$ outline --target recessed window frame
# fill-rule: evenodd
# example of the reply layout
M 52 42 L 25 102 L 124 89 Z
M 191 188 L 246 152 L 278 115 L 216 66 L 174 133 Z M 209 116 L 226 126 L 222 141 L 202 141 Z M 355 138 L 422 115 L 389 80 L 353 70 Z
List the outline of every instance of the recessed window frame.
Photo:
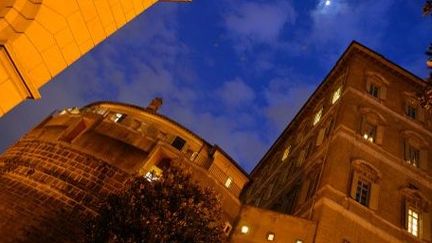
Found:
M 240 229 L 240 232 L 243 234 L 248 234 L 250 230 L 249 228 L 250 227 L 246 225 L 242 225 Z
M 359 177 L 359 178 L 357 181 L 356 191 L 355 196 L 355 200 L 361 204 L 365 206 L 369 206 L 370 195 L 371 191 L 372 183 L 368 180 L 362 177 Z
M 275 233 L 273 232 L 268 232 L 266 235 L 266 240 L 269 241 L 274 241 L 275 239 Z
M 378 126 L 370 122 L 366 121 L 364 125 L 362 133 L 362 137 L 366 140 L 373 143 L 376 141 L 377 135 Z
M 414 120 L 417 118 L 417 108 L 409 104 L 408 104 L 406 108 L 406 110 L 405 114 L 410 118 Z
M 409 233 L 415 237 L 419 237 L 420 233 L 421 223 L 420 219 L 421 217 L 421 211 L 418 209 L 408 205 L 406 214 L 407 222 L 407 229 L 408 233 Z
M 333 93 L 331 103 L 334 104 L 339 100 L 342 94 L 342 85 L 338 87 Z
M 116 123 L 121 123 L 127 116 L 128 115 L 123 113 L 118 112 L 114 113 L 111 117 L 111 120 Z
M 313 126 L 317 125 L 320 121 L 322 117 L 323 113 L 323 107 L 321 107 L 315 114 L 313 120 Z
M 373 83 L 372 82 L 369 86 L 369 88 L 368 93 L 372 96 L 376 98 L 379 98 L 380 96 L 380 88 L 377 84 Z
M 287 160 L 291 150 L 291 145 L 289 145 L 285 147 L 281 160 L 281 161 L 285 161 Z
M 230 188 L 232 186 L 233 182 L 233 178 L 231 177 L 227 177 L 226 181 L 225 181 L 224 185 L 226 188 Z
M 176 136 L 172 142 L 171 141 L 171 146 L 172 146 L 178 150 L 180 151 L 184 148 L 186 144 L 186 140 L 179 136 Z

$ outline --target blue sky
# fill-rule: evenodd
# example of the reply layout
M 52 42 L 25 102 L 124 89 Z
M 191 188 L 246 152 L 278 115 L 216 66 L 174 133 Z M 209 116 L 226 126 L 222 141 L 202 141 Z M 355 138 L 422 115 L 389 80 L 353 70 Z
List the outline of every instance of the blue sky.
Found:
M 268 1 L 260 0 L 195 0 L 188 4 L 160 3 L 145 12 L 63 72 L 41 90 L 43 99 L 36 101 L 27 101 L 0 119 L 0 151 L 14 143 L 18 138 L 55 109 L 82 105 L 99 100 L 111 100 L 146 106 L 153 97 L 160 96 L 165 100 L 160 112 L 176 120 L 212 143 L 218 144 L 246 169 L 250 171 L 327 73 L 352 40 L 356 40 L 378 52 L 421 77 L 427 77 L 424 52 L 432 38 L 432 18 L 422 16 L 421 9 L 424 1 L 388 0 L 332 0 L 328 6 L 322 0 L 307 0 L 299 1 L 277 0 Z

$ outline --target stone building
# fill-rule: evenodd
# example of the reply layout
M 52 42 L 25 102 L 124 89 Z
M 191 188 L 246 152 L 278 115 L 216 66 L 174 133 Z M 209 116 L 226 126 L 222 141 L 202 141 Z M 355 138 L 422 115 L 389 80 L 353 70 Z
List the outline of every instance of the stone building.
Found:
M 54 77 L 78 59 L 134 18 L 159 1 L 154 0 L 32 0 L 0 0 L 0 117 L 25 99 L 37 99 L 41 97 L 39 89 Z M 165 2 L 187 2 L 191 0 L 161 0 Z
M 231 231 L 241 207 L 239 196 L 245 184 L 249 181 L 248 176 L 225 152 L 218 147 L 210 144 L 189 130 L 170 119 L 156 112 L 163 100 L 155 99 L 146 109 L 131 105 L 109 102 L 102 102 L 91 104 L 81 109 L 73 108 L 55 112 L 23 137 L 19 141 L 0 156 L 0 242 L 57 242 L 61 241 L 76 242 L 74 238 L 79 231 L 80 220 L 95 212 L 97 204 L 110 193 L 116 193 L 123 187 L 129 175 L 142 175 L 151 179 L 163 171 L 163 164 L 174 161 L 190 168 L 193 176 L 200 184 L 212 187 L 220 194 L 226 223 L 225 228 L 227 234 Z
M 73 236 L 81 219 L 95 210 L 95 205 L 109 193 L 115 193 L 122 187 L 128 175 L 134 174 L 151 177 L 161 172 L 163 162 L 177 161 L 192 169 L 195 177 L 201 184 L 215 188 L 222 196 L 226 232 L 231 242 L 248 243 L 262 242 L 301 243 L 327 243 L 432 242 L 431 210 L 432 190 L 432 124 L 431 115 L 422 110 L 416 98 L 426 85 L 424 81 L 359 43 L 353 42 L 344 53 L 327 76 L 249 175 L 218 147 L 209 143 L 174 121 L 156 112 L 163 101 L 156 99 L 146 108 L 111 102 L 94 103 L 80 109 L 72 108 L 53 113 L 0 156 L 0 242 L 31 241 L 74 241 Z M 55 216 L 69 214 L 69 219 Z
M 286 227 L 276 221 L 268 222 L 257 220 L 263 213 L 256 209 L 246 213 L 246 217 L 241 217 L 233 237 L 239 242 L 264 242 L 271 232 L 274 241 L 287 242 L 432 242 L 431 210 L 432 190 L 432 119 L 418 104 L 416 96 L 425 88 L 425 82 L 379 54 L 353 41 L 327 76 L 250 174 L 252 182 L 244 194 L 244 203 L 292 216 L 291 221 L 314 224 L 316 228 L 310 227 L 308 238 L 285 239 Z M 242 233 L 242 228 L 248 230 Z

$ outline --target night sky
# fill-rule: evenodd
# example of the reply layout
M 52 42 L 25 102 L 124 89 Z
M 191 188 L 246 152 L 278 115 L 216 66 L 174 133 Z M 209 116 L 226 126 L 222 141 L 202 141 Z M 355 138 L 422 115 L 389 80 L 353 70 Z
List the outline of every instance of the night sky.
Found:
M 26 101 L 0 119 L 0 152 L 6 148 L 55 109 L 77 106 L 100 100 L 111 100 L 146 106 L 153 97 L 162 96 L 165 102 L 159 112 L 179 122 L 208 141 L 219 145 L 249 172 L 322 80 L 351 41 L 356 40 L 419 76 L 427 77 L 425 49 L 432 40 L 432 17 L 422 17 L 423 0 L 333 0 L 329 1 L 311 0 L 294 1 L 262 0 L 195 0 L 191 3 L 159 3 L 142 14 L 59 75 L 41 90 L 42 99 L 37 101 Z

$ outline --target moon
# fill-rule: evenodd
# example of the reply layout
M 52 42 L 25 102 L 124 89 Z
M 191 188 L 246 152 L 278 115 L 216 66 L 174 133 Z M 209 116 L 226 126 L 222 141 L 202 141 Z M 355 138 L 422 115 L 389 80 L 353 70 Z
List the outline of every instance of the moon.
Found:
M 326 7 L 327 6 L 331 5 L 331 1 L 330 0 L 326 0 L 325 3 Z

